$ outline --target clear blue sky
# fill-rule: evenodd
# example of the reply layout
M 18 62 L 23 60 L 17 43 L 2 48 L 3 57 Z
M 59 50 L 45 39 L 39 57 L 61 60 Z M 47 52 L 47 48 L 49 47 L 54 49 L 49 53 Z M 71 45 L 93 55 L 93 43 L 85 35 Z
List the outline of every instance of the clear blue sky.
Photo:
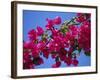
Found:
M 70 20 L 71 18 L 76 16 L 76 13 L 68 12 L 54 12 L 48 11 L 50 12 L 46 11 L 39 11 L 27 10 L 23 10 L 23 38 L 25 41 L 28 40 L 28 36 L 27 35 L 28 31 L 32 29 L 36 29 L 36 27 L 37 25 L 43 27 L 41 28 L 45 29 L 45 26 L 47 22 L 46 23 L 46 18 L 54 19 L 56 16 L 60 16 L 62 20 L 63 23 L 65 20 Z M 82 51 L 81 54 L 79 58 L 78 57 L 79 63 L 78 67 L 79 66 L 90 66 L 91 64 L 90 65 L 91 61 L 91 58 L 87 56 L 86 57 Z M 49 59 L 47 59 L 43 58 L 45 63 L 39 66 L 36 67 L 38 68 L 50 68 L 53 63 L 55 63 L 55 59 L 54 61 L 49 55 Z M 62 63 L 61 67 L 66 67 L 66 64 Z M 42 55 L 41 57 L 43 57 Z

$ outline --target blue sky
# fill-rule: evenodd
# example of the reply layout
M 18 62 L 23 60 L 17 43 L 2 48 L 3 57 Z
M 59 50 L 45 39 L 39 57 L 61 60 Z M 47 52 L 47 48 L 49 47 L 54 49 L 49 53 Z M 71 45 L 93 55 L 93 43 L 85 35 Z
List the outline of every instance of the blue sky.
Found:
M 54 19 L 56 16 L 60 16 L 62 20 L 63 23 L 65 20 L 69 20 L 76 16 L 76 13 L 68 12 L 58 12 L 44 11 L 39 11 L 27 10 L 23 10 L 23 38 L 25 41 L 28 40 L 28 36 L 27 35 L 29 30 L 34 29 L 36 29 L 37 26 L 41 26 L 44 30 L 45 28 L 45 26 L 47 22 L 46 23 L 46 18 Z M 91 64 L 90 65 L 91 61 L 91 58 L 87 56 L 84 55 L 84 52 L 81 52 L 81 54 L 78 59 L 79 61 L 79 65 L 77 66 L 90 66 Z M 52 59 L 50 55 L 49 58 L 50 59 L 47 59 L 43 58 L 45 63 L 39 66 L 36 67 L 38 68 L 50 68 L 53 63 L 55 63 L 55 60 Z M 66 67 L 66 66 L 63 62 L 61 66 L 62 67 Z M 41 57 L 43 57 L 42 55 Z

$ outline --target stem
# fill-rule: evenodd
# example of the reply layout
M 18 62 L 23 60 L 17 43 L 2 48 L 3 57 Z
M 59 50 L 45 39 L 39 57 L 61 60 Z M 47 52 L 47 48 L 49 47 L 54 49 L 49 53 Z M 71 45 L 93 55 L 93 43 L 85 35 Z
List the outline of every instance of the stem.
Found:
M 65 21 L 65 25 L 67 26 L 72 22 L 76 20 L 78 18 L 85 15 L 85 14 L 80 15 L 82 16 L 72 18 L 69 22 L 66 23 Z
M 63 24 L 67 26 L 72 22 L 76 20 L 78 18 L 85 15 L 85 14 L 80 15 L 82 16 L 72 18 L 69 22 L 62 23 L 63 26 Z M 51 38 L 46 42 L 46 43 L 44 47 L 50 42 Z M 81 24 L 85 22 L 85 21 L 80 23 L 76 23 L 76 25 L 83 25 Z M 86 21 L 90 20 L 90 19 L 89 17 Z M 47 32 L 49 30 L 44 31 Z M 54 26 L 53 29 L 55 29 Z M 75 25 L 74 23 L 73 25 Z

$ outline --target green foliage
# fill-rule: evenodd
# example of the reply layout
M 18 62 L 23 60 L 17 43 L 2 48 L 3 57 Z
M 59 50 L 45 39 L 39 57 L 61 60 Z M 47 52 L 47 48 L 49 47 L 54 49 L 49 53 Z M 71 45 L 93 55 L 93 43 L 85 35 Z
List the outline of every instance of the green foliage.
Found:
M 85 52 L 86 57 L 87 56 L 91 56 L 90 52 Z

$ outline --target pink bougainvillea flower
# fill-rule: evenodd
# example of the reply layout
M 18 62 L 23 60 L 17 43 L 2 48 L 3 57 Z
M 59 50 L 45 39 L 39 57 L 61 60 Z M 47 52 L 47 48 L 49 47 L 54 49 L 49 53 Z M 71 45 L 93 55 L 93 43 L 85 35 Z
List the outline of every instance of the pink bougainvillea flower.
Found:
M 61 24 L 61 17 L 58 16 L 53 20 L 54 24 L 58 25 Z
M 24 49 L 28 49 L 30 46 L 30 42 L 28 41 L 24 42 L 23 45 Z
M 56 63 L 52 65 L 52 68 L 56 68 L 60 67 L 61 63 L 62 62 L 58 61 Z
M 25 53 L 24 51 L 23 56 L 23 68 L 26 69 L 30 69 L 34 68 L 34 65 L 32 59 L 31 61 L 31 57 L 29 53 Z
M 87 13 L 89 14 L 85 14 L 86 18 L 87 19 L 91 18 L 91 14 Z
M 72 63 L 72 58 L 71 57 L 67 57 L 65 61 L 64 61 L 69 67 Z
M 90 49 L 91 45 L 91 27 L 89 23 L 90 22 L 85 22 L 80 28 L 79 38 L 78 39 L 79 47 L 85 50 L 86 50 Z
M 67 32 L 66 31 L 66 36 L 67 46 L 69 43 L 72 47 L 73 46 L 75 42 L 73 41 L 75 41 L 75 37 L 77 37 L 71 34 L 73 33 Z
M 52 19 L 47 19 L 49 18 L 46 19 L 47 23 L 46 28 L 47 30 L 51 30 L 54 25 L 54 23 Z
M 30 62 L 31 63 L 23 63 L 23 69 L 34 69 L 35 67 L 35 65 L 34 64 Z
M 44 63 L 43 59 L 41 57 L 37 57 L 33 59 L 33 62 L 35 65 L 39 65 Z
M 73 47 L 70 47 L 68 52 L 70 55 L 73 51 L 74 50 Z
M 39 26 L 37 26 L 37 33 L 40 37 L 44 32 L 44 30 Z
M 39 57 L 38 61 L 38 65 L 39 65 L 44 63 L 43 59 L 40 57 Z
M 35 65 L 34 65 L 32 60 L 26 60 L 26 62 L 23 63 L 23 68 L 26 69 L 34 69 Z M 25 61 L 25 60 L 24 60 L 24 61 Z
M 84 22 L 86 20 L 86 16 L 84 15 L 82 14 L 84 13 L 79 13 L 78 12 L 76 21 L 79 22 Z
M 48 59 L 50 51 L 47 49 L 43 49 L 42 52 L 43 52 L 43 56 Z
M 43 41 L 39 41 L 37 45 L 38 49 L 40 49 L 42 51 L 45 47 L 46 43 Z
M 24 52 L 23 55 L 24 60 L 27 60 L 30 59 L 30 56 L 28 52 Z M 27 61 L 23 61 L 25 62 Z
M 88 13 L 82 14 L 84 13 L 78 13 L 77 16 L 76 21 L 79 22 L 83 22 L 90 18 L 91 16 L 91 14 L 86 14 Z
M 38 47 L 37 44 L 34 44 L 32 51 L 32 56 L 34 57 L 38 57 L 40 52 Z
M 59 31 L 55 29 L 52 29 L 51 32 L 52 32 L 52 36 L 58 36 L 59 35 Z
M 66 54 L 67 54 L 67 51 L 63 49 L 63 50 L 60 50 L 60 52 L 59 52 L 59 57 L 61 61 L 65 61 L 66 60 Z M 64 50 L 64 51 L 63 50 Z
M 61 17 L 58 16 L 54 19 L 47 19 L 49 18 L 46 19 L 48 23 L 47 22 L 46 28 L 47 30 L 51 30 L 54 26 L 54 25 L 58 25 L 61 24 Z
M 76 59 L 72 60 L 72 64 L 75 66 L 77 66 L 79 62 L 77 61 L 79 60 Z
M 74 36 L 70 33 L 72 32 L 66 32 L 66 37 L 65 35 L 66 41 L 69 41 L 70 39 L 74 39 Z
M 57 54 L 52 54 L 51 56 L 54 60 L 57 56 Z
M 60 48 L 58 43 L 54 41 L 50 41 L 49 46 L 48 46 L 50 51 L 53 52 L 58 51 Z
M 60 51 L 63 55 L 66 55 L 67 54 L 67 50 L 65 48 L 61 48 Z
M 50 30 L 52 27 L 52 25 L 48 24 L 45 26 L 47 30 Z
M 90 55 L 91 49 L 91 23 L 90 19 L 91 15 L 92 14 L 78 13 L 74 20 L 75 21 L 71 20 L 73 22 L 66 23 L 66 21 L 62 24 L 60 16 L 58 16 L 53 19 L 51 19 L 47 18 L 46 21 L 47 21 L 46 28 L 44 31 L 43 28 L 39 26 L 38 25 L 36 29 L 37 30 L 33 29 L 28 32 L 28 36 L 29 40 L 23 42 L 23 68 L 26 69 L 32 69 L 36 66 L 40 65 L 44 63 L 43 59 L 45 58 L 48 59 L 50 55 L 51 57 L 51 58 L 55 60 L 55 62 L 52 66 L 52 68 L 56 68 L 60 67 L 62 62 L 63 62 L 68 66 L 72 65 L 74 66 L 78 66 L 79 62 L 76 55 L 75 56 L 73 52 L 76 50 L 79 50 L 80 52 L 80 49 L 85 51 L 84 52 L 85 54 Z M 59 25 L 61 24 L 61 26 L 64 26 L 64 30 L 63 28 L 55 27 Z
M 33 43 L 35 43 L 31 41 L 27 41 L 23 43 L 24 50 L 25 49 L 32 49 L 34 45 Z
M 71 32 L 73 36 L 77 37 L 78 33 L 79 33 L 78 28 L 78 27 L 74 25 L 70 25 L 69 28 L 69 29 Z
M 54 23 L 52 19 L 47 18 L 46 20 L 48 23 L 49 24 L 54 25 Z
M 37 35 L 36 30 L 33 29 L 28 32 L 28 36 L 30 40 L 36 40 L 37 39 Z
M 38 57 L 39 55 L 38 50 L 33 51 L 35 50 L 32 51 L 32 56 L 34 57 Z

